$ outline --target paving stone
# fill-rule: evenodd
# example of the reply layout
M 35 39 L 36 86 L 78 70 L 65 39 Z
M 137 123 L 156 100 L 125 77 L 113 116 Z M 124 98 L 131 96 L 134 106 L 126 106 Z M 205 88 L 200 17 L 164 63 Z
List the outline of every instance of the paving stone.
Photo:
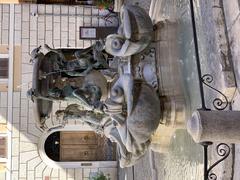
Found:
M 82 16 L 83 14 L 83 6 L 79 6 L 78 8 L 77 6 L 77 13 Z
M 46 16 L 46 30 L 52 30 L 53 28 L 53 17 L 51 16 Z
M 53 36 L 52 31 L 46 31 L 46 36 L 45 43 L 52 46 L 53 42 L 52 39 L 53 41 Z
M 53 22 L 56 23 L 60 23 L 61 22 L 61 18 L 58 14 L 60 13 L 55 13 L 54 11 L 54 14 L 56 14 L 53 18 Z
M 75 33 L 76 33 L 75 29 L 76 31 L 75 27 L 75 23 L 70 23 L 69 26 L 69 40 L 75 40 L 76 38 Z
M 20 106 L 21 104 L 21 116 L 27 117 L 28 113 L 28 99 L 22 98 L 21 99 L 20 104 L 21 102 Z M 26 111 L 27 112 L 22 112 L 22 111 Z
M 24 4 L 23 7 L 22 16 L 23 14 L 22 20 L 25 21 L 29 21 L 30 13 L 29 4 Z
M 7 108 L 0 108 L 0 123 L 5 124 L 7 123 Z
M 22 6 L 19 4 L 15 4 L 14 9 L 16 14 L 17 13 L 21 13 L 22 9 Z
M 35 179 L 35 176 L 33 175 L 35 175 L 34 172 L 35 171 L 28 171 L 27 174 L 27 180 L 31 180 Z
M 43 177 L 51 177 L 51 173 L 53 169 L 49 167 L 46 167 L 43 171 Z
M 60 40 L 54 40 L 53 44 L 54 46 L 54 48 L 60 48 L 61 47 L 60 43 L 61 45 Z
M 83 26 L 84 23 L 82 22 L 84 22 L 83 17 L 79 16 L 81 17 L 77 17 L 77 28 L 79 31 L 79 27 L 82 26 Z
M 22 52 L 22 58 L 21 59 L 22 63 L 29 63 L 29 62 L 31 58 L 29 54 L 27 53 L 29 52 Z M 23 78 L 22 81 L 24 80 Z M 23 51 L 23 48 L 22 49 Z
M 76 47 L 76 41 L 74 40 L 69 40 L 68 46 L 69 45 L 71 47 Z
M 28 125 L 28 133 L 29 133 L 37 137 L 40 137 L 42 135 L 42 131 L 41 131 L 36 127 L 37 125 L 36 126 L 35 121 L 29 119 L 29 121 L 31 121 Z
M 20 109 L 18 108 L 13 108 L 13 124 L 19 124 L 20 122 Z
M 38 27 L 37 26 L 38 18 L 33 16 L 30 16 L 30 30 L 38 31 L 37 30 Z
M 2 41 L 2 44 L 7 45 L 8 45 L 9 41 L 9 34 L 8 30 L 2 30 L 2 35 L 4 36 L 1 37 Z
M 12 138 L 12 156 L 19 156 L 19 146 L 20 148 L 19 143 L 19 138 Z
M 12 174 L 12 180 L 19 180 L 19 172 L 17 171 L 12 171 L 11 176 Z
M 60 5 L 55 5 L 54 4 L 53 9 L 54 14 L 60 14 Z
M 25 162 L 24 164 L 20 164 L 19 173 L 19 177 L 21 178 L 25 178 L 25 180 L 27 176 L 27 172 L 26 167 L 27 169 Z
M 27 152 L 20 152 L 20 163 L 28 163 L 26 162 L 34 158 L 39 156 L 38 152 L 36 151 L 31 151 Z
M 37 167 L 36 165 L 35 172 L 35 177 L 41 178 L 42 177 L 43 178 L 42 174 L 43 174 L 44 169 L 47 167 L 45 163 L 43 162 L 41 162 Z
M 35 118 L 32 107 L 29 103 L 28 119 L 29 117 L 29 126 L 31 126 L 35 125 Z M 35 129 L 34 126 L 33 128 Z M 38 133 L 37 131 L 36 133 Z M 31 101 L 30 100 L 30 102 L 31 102 Z
M 98 26 L 98 24 L 99 22 L 97 17 L 93 17 L 92 20 L 92 26 Z
M 12 138 L 19 138 L 20 136 L 19 129 L 20 131 L 19 127 L 20 129 L 20 124 L 18 123 L 19 124 L 13 123 L 12 126 Z M 19 116 L 18 115 L 18 117 L 19 117 Z
M 32 143 L 22 142 L 20 144 L 20 152 L 28 152 L 33 151 L 31 152 L 36 151 L 37 151 L 37 145 Z
M 12 166 L 11 170 L 14 171 L 18 171 L 19 167 L 19 157 L 17 156 L 11 157 L 12 159 Z M 12 172 L 12 174 L 13 174 L 13 173 Z
M 22 38 L 29 38 L 30 33 L 29 30 L 29 22 L 22 22 Z
M 9 13 L 10 7 L 11 6 L 7 4 L 3 4 L 2 8 L 2 12 Z
M 84 26 L 91 26 L 91 18 L 89 17 L 84 17 Z
M 45 40 L 43 39 L 39 39 L 38 37 L 38 46 L 42 45 L 41 46 L 43 47 L 45 43 Z M 45 54 L 46 53 L 46 49 L 45 48 L 41 51 Z
M 34 3 L 30 4 L 30 13 L 37 12 L 38 5 L 36 4 L 32 4 Z
M 77 47 L 80 48 L 84 48 L 84 45 L 82 44 L 84 44 L 83 41 L 84 40 L 77 40 Z
M 74 169 L 67 169 L 67 180 L 74 180 L 75 175 L 74 174 Z
M 87 48 L 91 46 L 92 45 L 91 40 L 84 40 L 84 48 Z
M 99 13 L 99 9 L 97 8 L 92 8 L 92 15 L 98 15 Z
M 61 47 L 67 47 L 68 43 L 68 32 L 61 32 Z
M 7 101 L 8 103 L 8 93 L 6 92 L 1 92 L 0 101 L 0 107 L 4 107 L 4 108 L 8 106 L 7 103 L 8 105 Z
M 29 39 L 22 39 L 22 52 L 25 53 L 29 53 Z M 29 62 L 29 61 L 28 60 L 28 62 Z
M 84 15 L 90 16 L 92 11 L 92 8 L 84 7 Z
M 60 180 L 67 180 L 67 172 L 66 171 L 68 170 L 64 169 L 60 169 Z
M 51 5 L 46 5 L 46 13 L 52 13 L 53 11 L 53 6 Z
M 77 7 L 75 6 L 76 7 L 70 6 L 69 7 L 69 14 L 73 15 L 74 14 L 77 12 Z M 71 15 L 70 18 L 72 17 Z
M 68 17 L 66 16 L 61 16 L 61 31 L 63 31 L 67 32 L 68 30 Z
M 61 6 L 61 14 L 68 14 L 68 6 Z
M 60 27 L 60 23 L 54 23 L 54 31 L 53 29 L 54 33 L 54 40 L 60 40 L 61 36 L 60 38 L 60 31 L 61 31 Z
M 15 31 L 14 39 L 15 38 L 14 40 L 14 44 L 17 45 L 21 45 L 21 31 Z
M 16 13 L 15 16 L 14 26 L 15 30 L 21 30 L 22 26 L 21 17 L 21 13 Z
M 39 5 L 38 6 L 38 13 L 40 14 L 44 14 L 45 12 L 45 5 L 41 4 Z
M 28 118 L 27 117 L 27 111 L 29 111 L 25 108 L 21 108 L 21 114 L 20 121 L 21 119 L 20 126 L 20 130 L 22 131 L 26 131 L 27 129 Z
M 84 168 L 83 171 L 83 177 L 85 178 L 89 178 L 89 177 L 91 170 L 90 168 Z
M 28 75 L 32 74 L 33 70 L 32 64 L 22 64 L 22 73 L 24 74 L 28 74 Z
M 59 171 L 61 170 L 57 169 L 52 169 L 51 175 L 51 179 L 55 178 L 58 179 L 59 179 Z
M 29 134 L 25 131 L 21 131 L 20 136 L 20 142 L 24 142 L 33 143 L 37 144 L 39 140 L 39 138 L 30 134 Z
M 75 180 L 83 180 L 83 169 L 81 168 L 77 169 L 75 169 Z
M 42 161 L 43 160 L 39 157 L 37 157 L 33 159 L 28 161 L 27 164 L 28 171 L 29 170 L 35 170 L 35 169 Z
M 38 40 L 41 40 L 39 39 L 44 40 L 45 38 L 45 24 L 41 22 L 38 22 Z
M 32 45 L 37 46 L 37 31 L 33 30 L 31 31 L 30 32 L 30 46 L 34 46 Z M 30 51 L 31 53 L 31 50 Z

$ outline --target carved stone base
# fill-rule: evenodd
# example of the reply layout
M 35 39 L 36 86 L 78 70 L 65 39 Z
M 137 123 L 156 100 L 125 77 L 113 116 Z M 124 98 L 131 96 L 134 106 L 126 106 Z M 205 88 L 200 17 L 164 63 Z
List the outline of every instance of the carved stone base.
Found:
M 186 105 L 189 101 L 187 92 L 184 86 L 183 74 L 181 68 L 181 64 L 179 61 L 179 50 L 176 42 L 177 36 L 177 25 L 175 22 L 163 21 L 158 24 L 155 34 L 157 42 L 155 42 L 156 52 L 157 77 L 158 79 L 159 89 L 158 89 L 161 102 L 162 102 L 162 110 L 163 114 L 162 116 L 161 123 L 152 138 L 152 145 L 151 147 L 153 151 L 164 153 L 168 152 L 168 149 L 175 131 L 178 129 L 183 129 L 187 126 L 185 121 L 190 115 L 190 107 Z

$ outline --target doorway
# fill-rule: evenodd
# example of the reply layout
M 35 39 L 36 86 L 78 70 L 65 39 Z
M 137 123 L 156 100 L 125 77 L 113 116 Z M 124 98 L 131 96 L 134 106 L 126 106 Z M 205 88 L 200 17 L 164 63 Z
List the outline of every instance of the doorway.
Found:
M 106 137 L 102 137 L 94 132 L 92 131 L 56 131 L 48 136 L 45 142 L 44 147 L 46 153 L 49 158 L 55 161 L 63 162 L 86 161 L 116 161 L 116 145 L 109 141 Z

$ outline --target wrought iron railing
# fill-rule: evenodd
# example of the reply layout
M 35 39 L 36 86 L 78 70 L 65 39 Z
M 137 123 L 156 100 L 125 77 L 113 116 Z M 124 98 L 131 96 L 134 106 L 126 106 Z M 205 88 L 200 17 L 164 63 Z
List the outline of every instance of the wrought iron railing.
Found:
M 231 105 L 227 98 L 222 92 L 215 88 L 211 85 L 214 79 L 212 75 L 210 74 L 206 74 L 202 75 L 200 60 L 199 55 L 198 41 L 196 27 L 195 19 L 194 10 L 193 0 L 190 0 L 190 8 L 191 16 L 193 31 L 193 36 L 195 49 L 196 57 L 196 61 L 199 78 L 199 83 L 201 99 L 202 110 L 211 111 L 211 109 L 207 108 L 205 102 L 204 92 L 204 88 L 203 85 L 204 85 L 218 93 L 221 97 L 222 98 L 216 97 L 213 101 L 213 107 L 217 110 L 221 111 L 226 109 L 227 107 L 231 107 Z M 199 143 L 203 146 L 204 154 L 204 180 L 217 180 L 217 175 L 213 171 L 213 170 L 217 165 L 223 161 L 230 155 L 231 149 L 229 145 L 224 143 L 221 143 L 216 146 L 216 151 L 220 159 L 218 160 L 210 166 L 209 167 L 208 161 L 209 163 L 208 156 L 208 147 L 212 145 L 214 143 L 212 142 L 201 142 L 203 143 Z

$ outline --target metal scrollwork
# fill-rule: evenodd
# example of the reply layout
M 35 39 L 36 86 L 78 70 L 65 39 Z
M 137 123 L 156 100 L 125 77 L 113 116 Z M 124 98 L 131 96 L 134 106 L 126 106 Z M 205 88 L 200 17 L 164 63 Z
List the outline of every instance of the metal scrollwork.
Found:
M 215 167 L 220 163 L 226 159 L 230 154 L 231 151 L 230 146 L 224 143 L 221 143 L 216 146 L 216 149 L 218 156 L 222 157 L 207 169 L 206 167 L 204 174 L 205 178 L 203 179 L 208 180 L 217 180 L 217 175 L 213 172 L 211 172 L 213 169 Z M 209 142 L 205 142 L 201 144 L 204 146 L 204 151 L 205 157 L 208 157 L 207 156 L 207 149 L 209 145 L 211 145 L 213 144 Z M 205 158 L 204 163 L 207 168 L 208 161 L 208 158 L 206 158 Z
M 216 174 L 212 173 L 210 175 L 209 173 L 208 179 L 211 180 L 217 180 L 217 178 Z
M 213 76 L 209 74 L 206 74 L 202 76 L 201 80 L 203 84 L 204 84 L 211 89 L 212 89 L 220 94 L 221 94 L 221 96 L 223 97 L 223 101 L 221 98 L 215 98 L 213 101 L 213 105 L 216 110 L 223 110 L 227 108 L 229 104 L 227 97 L 220 91 L 210 85 L 213 81 Z

